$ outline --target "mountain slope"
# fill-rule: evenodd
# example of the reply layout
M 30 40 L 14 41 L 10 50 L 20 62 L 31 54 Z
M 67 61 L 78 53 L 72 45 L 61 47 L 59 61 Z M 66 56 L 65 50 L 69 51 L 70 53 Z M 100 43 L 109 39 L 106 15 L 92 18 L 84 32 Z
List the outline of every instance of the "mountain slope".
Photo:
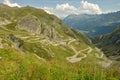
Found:
M 92 38 L 93 43 L 95 43 L 100 49 L 101 47 L 103 51 L 109 56 L 120 56 L 120 27 L 118 27 L 111 32 L 105 35 L 100 36 Z
M 104 77 L 101 79 L 105 79 L 108 76 L 105 72 L 106 77 L 102 76 L 98 77 L 99 73 L 95 76 L 91 74 L 91 71 L 97 66 L 96 71 L 102 70 L 101 66 L 105 68 L 109 67 L 111 64 L 113 62 L 106 58 L 102 51 L 95 47 L 86 36 L 85 36 L 79 32 L 70 28 L 66 25 L 59 19 L 56 16 L 48 14 L 42 10 L 40 9 L 33 8 L 28 6 L 27 7 L 19 8 L 16 7 L 12 8 L 2 4 L 0 6 L 0 57 L 0 61 L 4 66 L 0 65 L 0 75 L 1 79 L 9 80 L 12 79 L 12 80 L 21 79 L 29 80 L 30 79 L 35 80 L 33 79 L 40 80 L 53 80 L 58 79 L 62 80 L 66 79 L 70 80 L 79 79 L 87 79 L 91 76 L 91 79 L 96 79 L 102 77 Z M 82 73 L 89 73 L 90 75 L 90 76 L 87 74 L 83 77 L 80 76 L 84 74 Z M 91 65 L 91 70 L 87 69 L 87 65 L 88 66 Z M 85 69 L 86 70 L 81 70 L 81 68 Z
M 6 20 L 0 23 L 5 23 L 0 26 L 1 33 L 0 31 L 1 37 L 1 41 L 2 43 L 3 39 L 8 43 L 11 44 L 10 46 L 14 46 L 17 49 L 24 53 L 34 53 L 43 58 L 48 59 L 52 59 L 52 57 L 55 57 L 57 59 L 66 60 L 66 57 L 78 53 L 80 54 L 79 51 L 86 49 L 89 47 L 92 49 L 91 54 L 92 55 L 94 56 L 94 51 L 98 52 L 98 54 L 104 54 L 99 51 L 97 51 L 90 41 L 82 34 L 79 32 L 72 29 L 68 27 L 60 20 L 56 17 L 48 14 L 42 10 L 36 9 L 28 6 L 28 7 L 19 8 L 13 7 L 15 8 L 11 8 L 5 5 L 0 5 L 1 9 L 0 10 L 2 11 L 0 14 L 1 18 L 5 19 Z M 10 9 L 12 13 L 7 13 Z M 10 18 L 6 18 L 7 15 Z M 10 23 L 6 23 L 7 20 Z M 96 57 L 96 56 L 94 58 L 98 59 Z M 5 17 L 1 16 L 4 15 Z M 19 13 L 20 15 L 17 14 Z M 8 46 L 9 48 L 9 44 Z M 82 54 L 81 56 L 83 56 Z
M 75 15 L 70 15 L 63 20 L 66 24 L 70 26 L 74 29 L 77 29 L 82 31 L 88 35 L 89 36 L 94 36 L 98 35 L 105 34 L 111 31 L 116 27 L 114 26 L 119 26 L 120 24 L 120 11 L 112 13 L 97 15 L 89 15 L 85 14 Z

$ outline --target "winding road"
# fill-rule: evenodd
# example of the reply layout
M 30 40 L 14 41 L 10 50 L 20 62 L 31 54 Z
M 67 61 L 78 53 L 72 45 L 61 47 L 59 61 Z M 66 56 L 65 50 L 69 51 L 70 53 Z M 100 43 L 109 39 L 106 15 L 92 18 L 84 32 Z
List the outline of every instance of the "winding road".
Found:
M 108 62 L 105 62 L 101 61 L 103 62 L 98 62 L 98 64 L 102 65 L 103 68 L 108 68 L 106 67 L 112 66 L 110 65 L 114 62 L 110 60 L 106 61 Z
M 101 55 L 97 53 L 95 53 L 95 56 L 98 58 L 103 58 L 104 56 L 103 52 Z M 101 50 L 97 48 L 94 48 L 99 52 L 101 52 Z
M 70 45 L 70 47 L 75 53 L 76 54 L 70 57 L 68 57 L 65 59 L 72 63 L 78 62 L 87 57 L 87 55 L 82 53 L 82 51 L 84 51 L 88 50 L 87 54 L 88 52 L 88 54 L 91 53 L 92 49 L 93 48 L 89 47 L 85 49 L 78 51 L 71 45 L 70 44 L 75 41 L 77 40 L 73 39 L 74 40 L 70 40 L 67 44 L 69 47 Z M 83 56 L 78 58 L 77 56 L 80 54 L 84 55 Z
M 78 62 L 87 57 L 87 55 L 82 53 L 82 51 L 84 51 L 88 50 L 88 52 L 86 53 L 90 54 L 92 50 L 92 49 L 93 48 L 89 47 L 85 49 L 81 50 L 78 52 L 76 50 L 73 46 L 70 46 L 71 48 L 75 53 L 76 54 L 70 57 L 65 58 L 70 62 L 73 63 Z M 78 58 L 77 56 L 80 54 L 84 55 L 83 56 Z
M 78 62 L 87 57 L 87 55 L 83 53 L 83 51 L 87 51 L 87 54 L 90 54 L 91 53 L 93 49 L 90 47 L 87 48 L 82 50 L 78 51 L 71 45 L 70 44 L 75 41 L 77 40 L 74 39 L 68 42 L 68 46 L 70 46 L 70 47 L 75 53 L 75 55 L 68 57 L 65 59 L 72 63 Z M 98 58 L 103 58 L 104 54 L 103 53 L 100 55 L 97 53 L 95 53 L 95 56 Z M 77 57 L 79 54 L 84 55 L 81 57 Z M 99 52 L 101 50 L 97 48 L 95 49 Z
M 103 53 L 100 55 L 97 53 L 95 53 L 95 56 L 98 58 L 103 58 L 104 54 Z

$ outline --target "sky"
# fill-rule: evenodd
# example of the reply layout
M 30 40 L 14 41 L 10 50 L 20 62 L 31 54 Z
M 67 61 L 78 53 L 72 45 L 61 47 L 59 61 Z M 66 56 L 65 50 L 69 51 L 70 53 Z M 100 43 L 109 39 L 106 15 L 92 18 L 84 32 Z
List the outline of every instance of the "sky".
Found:
M 24 6 L 28 6 L 26 5 L 32 6 L 37 8 L 41 8 L 45 10 L 46 12 L 50 14 L 54 14 L 59 17 L 62 18 L 63 18 L 71 14 L 99 14 L 111 12 L 120 11 L 120 0 L 0 0 L 0 3 L 3 3 L 11 7 L 15 7 L 16 6 L 20 8 Z

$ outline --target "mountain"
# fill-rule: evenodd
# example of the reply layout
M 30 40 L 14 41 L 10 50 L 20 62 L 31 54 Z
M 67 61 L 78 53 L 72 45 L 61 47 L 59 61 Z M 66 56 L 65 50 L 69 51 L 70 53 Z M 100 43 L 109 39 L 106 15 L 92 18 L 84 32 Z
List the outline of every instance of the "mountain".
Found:
M 93 43 L 95 43 L 99 48 L 103 48 L 101 49 L 105 52 L 103 53 L 106 53 L 107 56 L 120 56 L 120 31 L 120 26 L 118 27 L 109 33 L 105 35 L 98 36 L 91 38 Z M 119 58 L 118 60 L 120 60 L 120 57 Z
M 53 15 L 51 15 L 47 13 L 43 10 L 41 9 L 37 9 L 29 6 L 20 8 L 14 7 L 12 8 L 2 4 L 0 4 L 0 79 L 5 80 L 58 80 L 74 80 L 81 79 L 85 80 L 94 79 L 98 80 L 99 79 L 103 79 L 103 80 L 112 78 L 119 79 L 119 75 L 111 76 L 108 77 L 109 74 L 118 73 L 116 72 L 118 68 L 115 66 L 116 67 L 114 71 L 110 71 L 107 69 L 112 69 L 112 67 L 108 67 L 111 65 L 112 61 L 107 58 L 101 50 L 94 46 L 88 38 L 84 35 L 78 31 L 74 30 L 70 28 L 61 21 L 60 19 Z M 106 72 L 102 69 L 106 69 Z
M 82 14 L 78 15 L 70 15 L 63 19 L 63 20 L 66 24 L 70 26 L 74 29 L 75 29 L 79 30 L 83 32 L 88 36 L 95 36 L 109 33 L 111 31 L 117 27 L 115 26 L 119 26 L 120 24 L 120 11 L 116 12 L 110 13 L 107 14 L 95 15 Z

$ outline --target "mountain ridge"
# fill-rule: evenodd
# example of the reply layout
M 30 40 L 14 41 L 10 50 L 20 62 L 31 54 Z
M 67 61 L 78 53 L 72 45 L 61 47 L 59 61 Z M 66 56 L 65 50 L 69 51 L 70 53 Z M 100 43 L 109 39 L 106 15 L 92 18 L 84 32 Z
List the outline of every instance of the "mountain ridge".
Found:
M 120 33 L 120 26 L 117 26 L 119 27 L 115 27 L 117 28 L 115 29 L 109 33 L 105 35 L 98 36 L 91 38 L 93 43 L 97 45 L 100 49 L 101 47 L 104 52 L 104 54 L 105 52 L 107 56 L 117 56 L 115 57 L 120 56 L 120 44 L 119 46 L 120 42 L 120 35 L 119 37 Z
M 105 34 L 111 31 L 116 27 L 114 26 L 119 26 L 120 24 L 119 16 L 120 12 L 120 11 L 116 12 L 104 14 L 96 15 L 86 15 L 88 14 L 75 15 L 69 16 L 63 19 L 63 20 L 66 24 L 70 26 L 74 29 L 76 29 L 82 31 L 88 36 L 93 36 Z
M 53 55 L 54 57 L 56 53 L 58 53 L 59 52 L 55 52 L 56 47 L 58 47 L 58 50 L 67 51 L 67 52 L 65 55 L 70 52 L 68 51 L 68 50 L 72 51 L 69 53 L 73 54 L 74 52 L 75 54 L 81 50 L 82 48 L 85 49 L 89 47 L 94 51 L 94 50 L 98 52 L 99 53 L 103 54 L 103 53 L 91 48 L 95 48 L 87 37 L 82 34 L 78 31 L 71 29 L 55 16 L 54 15 L 50 15 L 45 12 L 42 10 L 37 9 L 30 7 L 16 8 L 11 8 L 7 6 L 7 7 L 5 6 L 6 9 L 4 11 L 4 6 L 2 7 L 0 11 L 1 13 L 0 16 L 5 15 L 10 17 L 8 18 L 5 17 L 4 19 L 8 20 L 10 22 L 9 24 L 7 23 L 3 25 L 1 25 L 1 34 L 5 34 L 1 36 L 3 36 L 7 39 L 11 41 L 8 43 L 10 43 L 15 46 L 15 48 L 22 51 L 23 53 L 25 50 L 25 53 L 36 53 L 37 55 L 47 59 L 51 57 L 51 60 Z M 6 11 L 7 13 L 10 9 L 12 13 L 7 14 Z M 95 54 L 92 51 L 91 50 L 91 55 Z M 19 13 L 19 14 L 17 17 L 16 15 Z M 69 43 L 72 43 L 70 46 Z M 4 36 L 8 36 L 9 37 L 6 37 Z M 2 10 L 4 12 L 1 12 Z M 18 11 L 20 12 L 15 12 Z M 60 57 L 59 55 L 58 57 Z M 39 50 L 40 49 L 42 50 Z M 59 54 L 60 56 L 60 53 Z M 62 58 L 62 55 L 61 56 Z M 96 59 L 96 56 L 95 57 Z

